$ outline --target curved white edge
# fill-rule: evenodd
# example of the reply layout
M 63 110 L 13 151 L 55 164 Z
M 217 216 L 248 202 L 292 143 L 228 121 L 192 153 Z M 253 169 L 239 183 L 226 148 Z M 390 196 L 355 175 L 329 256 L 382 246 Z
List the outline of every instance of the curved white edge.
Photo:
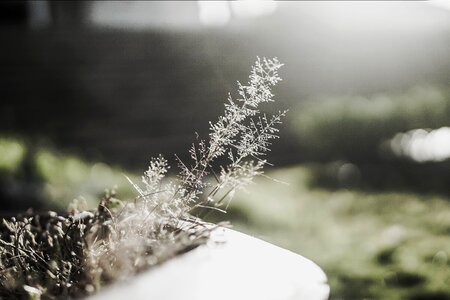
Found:
M 195 300 L 255 299 L 262 300 L 323 300 L 328 299 L 330 291 L 325 273 L 315 264 L 310 260 L 294 253 L 248 235 L 227 228 L 218 228 L 213 231 L 210 242 L 184 254 L 173 258 L 162 264 L 134 277 L 127 281 L 115 284 L 89 299 L 95 300 L 112 299 L 128 299 Z

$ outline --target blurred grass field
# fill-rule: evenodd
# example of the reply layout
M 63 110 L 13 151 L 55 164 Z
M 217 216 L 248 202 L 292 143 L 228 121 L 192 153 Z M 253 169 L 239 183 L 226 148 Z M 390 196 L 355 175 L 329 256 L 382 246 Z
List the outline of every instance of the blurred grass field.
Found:
M 287 183 L 287 185 L 261 177 L 246 193 L 241 193 L 230 205 L 228 215 L 209 215 L 210 220 L 231 219 L 235 228 L 291 250 L 313 260 L 325 270 L 331 285 L 332 299 L 450 299 L 450 202 L 447 198 L 430 195 L 391 192 L 369 193 L 361 191 L 312 189 L 307 186 L 311 176 L 307 166 L 296 166 L 274 171 L 269 174 L 273 178 Z

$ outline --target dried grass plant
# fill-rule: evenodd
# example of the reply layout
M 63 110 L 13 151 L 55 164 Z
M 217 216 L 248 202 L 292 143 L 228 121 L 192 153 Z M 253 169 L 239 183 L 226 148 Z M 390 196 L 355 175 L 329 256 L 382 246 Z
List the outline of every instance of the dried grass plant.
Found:
M 176 156 L 176 163 L 180 171 L 176 177 L 166 176 L 169 168 L 169 162 L 162 156 L 151 159 L 148 169 L 144 173 L 140 185 L 129 180 L 137 192 L 137 198 L 131 202 L 118 200 L 114 191 L 108 191 L 94 212 L 86 210 L 80 202 L 74 202 L 65 216 L 50 212 L 46 214 L 4 219 L 1 226 L 0 251 L 0 297 L 9 299 L 40 298 L 50 299 L 85 296 L 99 290 L 103 285 L 127 277 L 193 248 L 207 240 L 212 227 L 204 224 L 199 217 L 209 210 L 220 210 L 233 197 L 234 193 L 251 183 L 254 177 L 262 174 L 267 161 L 263 159 L 277 133 L 276 125 L 280 124 L 285 112 L 270 116 L 260 113 L 259 105 L 273 101 L 272 87 L 280 81 L 278 71 L 282 64 L 276 59 L 262 59 L 258 58 L 245 85 L 238 82 L 238 97 L 228 96 L 224 114 L 215 122 L 210 124 L 209 138 L 205 140 L 198 138 L 189 151 L 191 161 L 183 161 Z M 219 159 L 228 164 L 215 166 Z

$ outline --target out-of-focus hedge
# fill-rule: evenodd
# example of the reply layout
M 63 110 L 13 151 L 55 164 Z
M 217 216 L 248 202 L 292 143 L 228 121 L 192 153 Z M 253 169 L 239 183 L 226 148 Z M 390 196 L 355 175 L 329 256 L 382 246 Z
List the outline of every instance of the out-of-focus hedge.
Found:
M 438 128 L 443 126 L 450 125 L 450 89 L 443 87 L 427 86 L 413 87 L 407 91 L 390 94 L 377 94 L 366 97 L 360 96 L 332 97 L 315 101 L 310 101 L 298 108 L 299 114 L 294 118 L 292 126 L 298 137 L 305 156 L 312 160 L 327 161 L 338 159 L 345 159 L 355 161 L 370 161 L 380 156 L 380 144 L 385 140 L 393 137 L 396 133 L 418 128 Z
M 412 189 L 427 192 L 449 192 L 450 161 L 419 163 L 403 157 L 396 157 L 386 146 L 386 142 L 397 133 L 419 128 L 429 128 L 434 129 L 450 125 L 450 88 L 431 86 L 418 86 L 405 91 L 389 94 L 375 94 L 367 97 L 359 96 L 335 97 L 308 102 L 300 107 L 291 127 L 297 137 L 302 156 L 306 161 L 317 162 L 314 183 L 332 187 L 341 187 L 398 188 Z

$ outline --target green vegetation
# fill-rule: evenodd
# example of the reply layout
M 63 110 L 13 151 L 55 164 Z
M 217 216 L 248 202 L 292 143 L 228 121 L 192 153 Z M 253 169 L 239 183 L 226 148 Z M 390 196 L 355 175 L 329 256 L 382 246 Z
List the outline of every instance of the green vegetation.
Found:
M 292 129 L 296 135 L 303 150 L 302 154 L 304 160 L 323 160 L 328 161 L 336 159 L 345 159 L 353 161 L 375 159 L 379 158 L 380 143 L 391 138 L 397 133 L 419 128 L 437 128 L 448 125 L 450 121 L 450 92 L 448 88 L 432 86 L 417 86 L 406 91 L 394 93 L 381 93 L 364 96 L 345 96 L 320 99 L 304 104 L 298 109 L 298 113 L 292 121 Z
M 105 192 L 105 188 L 111 188 L 116 187 L 117 192 L 124 198 L 133 198 L 134 194 L 124 176 L 125 172 L 117 167 L 112 167 L 104 163 L 89 163 L 75 155 L 59 152 L 47 146 L 36 146 L 33 151 L 27 144 L 16 138 L 8 137 L 0 137 L 0 173 L 5 185 L 20 184 L 27 180 L 38 187 L 35 197 L 36 203 L 26 203 L 28 207 L 32 207 L 37 210 L 48 209 L 60 211 L 65 210 L 70 202 L 76 198 L 86 202 L 87 208 L 94 209 Z M 15 196 L 20 201 L 24 191 L 18 190 Z M 135 181 L 137 176 L 127 175 Z
M 104 163 L 89 164 L 78 157 L 71 155 L 65 155 L 43 148 L 37 151 L 34 156 L 36 169 L 39 175 L 46 184 L 43 188 L 45 198 L 52 209 L 65 209 L 72 200 L 80 197 L 86 201 L 89 208 L 93 209 L 98 204 L 98 200 L 104 194 L 105 188 L 111 188 L 116 187 L 117 192 L 124 198 L 130 199 L 134 197 L 134 193 L 130 188 L 123 171 L 117 167 L 113 168 Z M 126 175 L 136 180 L 139 177 Z
M 450 125 L 450 91 L 448 87 L 428 85 L 420 85 L 401 91 L 368 95 L 336 96 L 305 103 L 298 107 L 297 112 L 291 120 L 290 130 L 300 153 L 302 162 L 318 162 L 314 167 L 314 172 L 311 184 L 322 187 L 348 187 L 379 191 L 412 191 L 422 193 L 437 193 L 450 196 L 447 179 L 450 171 L 450 161 L 432 162 L 421 162 L 396 154 L 389 141 L 399 133 L 417 129 L 438 129 Z
M 16 139 L 10 138 L 0 137 L 0 172 L 12 172 L 16 171 L 19 165 L 23 158 L 24 154 L 24 147 L 23 143 Z
M 242 193 L 231 203 L 228 215 L 213 214 L 208 216 L 210 220 L 232 219 L 235 228 L 257 236 L 310 258 L 323 268 L 330 280 L 332 299 L 450 299 L 450 204 L 449 199 L 431 195 L 425 196 L 409 193 L 388 192 L 382 193 L 369 193 L 346 190 L 334 190 L 310 189 L 308 184 L 311 175 L 308 167 L 298 166 L 279 170 L 268 174 L 273 178 L 288 183 L 287 185 L 262 178 L 249 188 L 249 194 Z

